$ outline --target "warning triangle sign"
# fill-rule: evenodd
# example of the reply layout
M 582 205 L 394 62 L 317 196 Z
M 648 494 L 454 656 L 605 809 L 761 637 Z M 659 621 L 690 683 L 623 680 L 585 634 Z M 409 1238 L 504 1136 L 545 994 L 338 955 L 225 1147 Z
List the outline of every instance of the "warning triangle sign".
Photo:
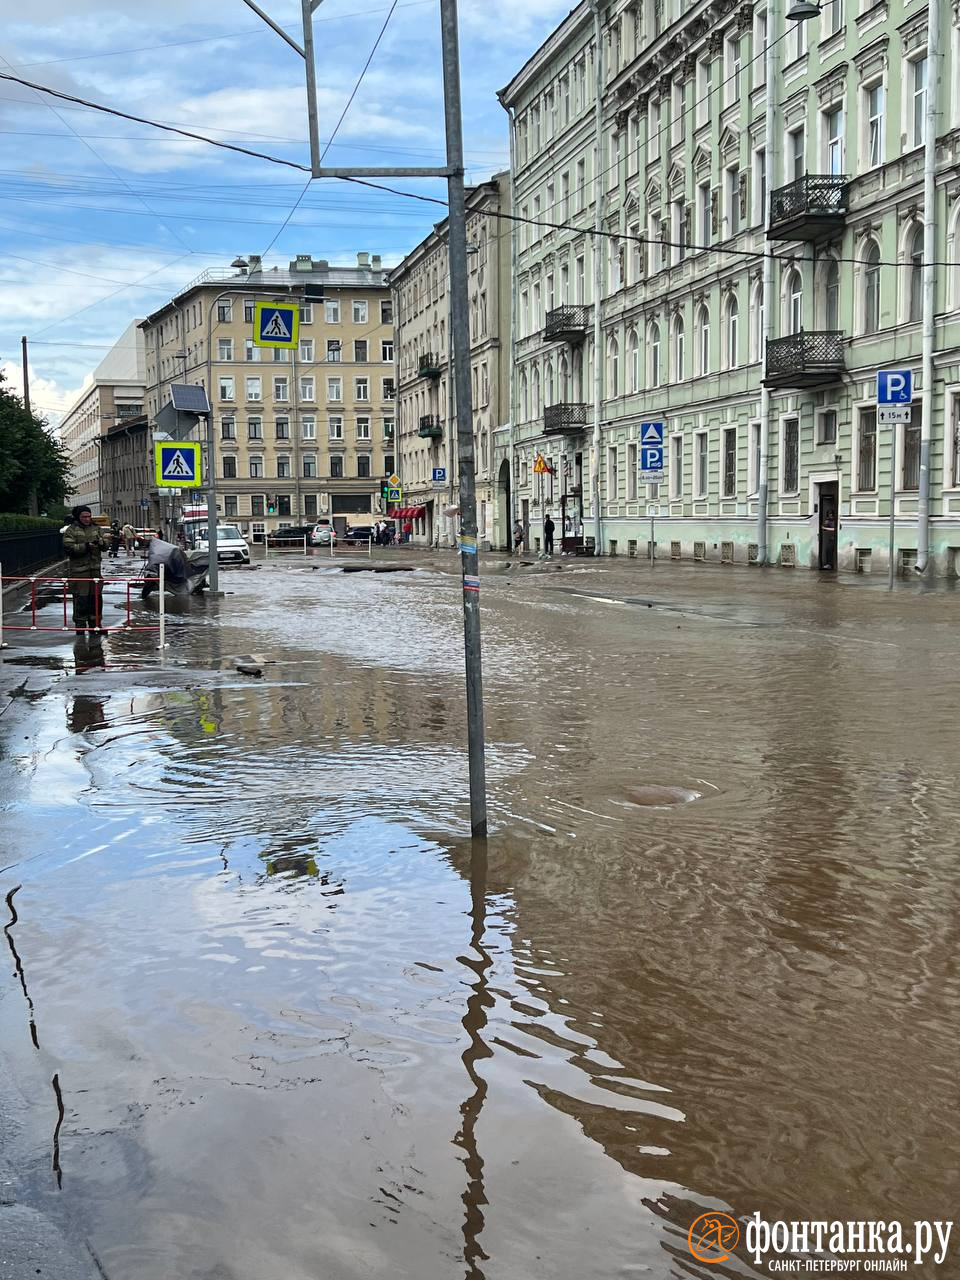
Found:
M 267 338 L 289 341 L 291 338 L 291 331 L 287 326 L 280 311 L 275 311 L 267 324 L 262 329 L 262 337 Z
M 657 446 L 661 445 L 663 440 L 662 429 L 662 424 L 656 423 L 649 423 L 644 425 L 641 441 L 641 445 L 653 446 Z
M 163 479 L 194 480 L 194 470 L 192 462 L 188 460 L 181 451 L 177 450 L 169 459 L 163 469 Z

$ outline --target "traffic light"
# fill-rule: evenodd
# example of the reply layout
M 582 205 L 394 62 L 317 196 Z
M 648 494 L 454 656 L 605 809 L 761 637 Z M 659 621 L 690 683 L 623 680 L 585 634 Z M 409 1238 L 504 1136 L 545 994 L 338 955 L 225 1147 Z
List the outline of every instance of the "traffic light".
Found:
M 386 479 L 382 479 L 381 482 L 381 493 L 380 495 L 381 507 L 383 511 L 387 510 L 390 504 L 388 499 L 389 487 L 390 487 Z

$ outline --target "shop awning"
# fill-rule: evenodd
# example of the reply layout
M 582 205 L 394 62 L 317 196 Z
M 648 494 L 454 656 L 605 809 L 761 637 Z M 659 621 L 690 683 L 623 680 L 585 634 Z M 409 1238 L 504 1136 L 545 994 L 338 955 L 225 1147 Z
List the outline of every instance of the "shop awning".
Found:
M 426 510 L 425 506 L 416 506 L 412 507 L 394 508 L 389 511 L 390 518 L 411 519 L 420 519 L 424 518 L 426 514 Z

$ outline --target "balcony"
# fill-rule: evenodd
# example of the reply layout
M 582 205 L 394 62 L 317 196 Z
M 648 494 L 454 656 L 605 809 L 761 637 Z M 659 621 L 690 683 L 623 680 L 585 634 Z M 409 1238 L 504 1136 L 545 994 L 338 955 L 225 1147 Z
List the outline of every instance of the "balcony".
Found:
M 845 336 L 842 331 L 803 332 L 767 341 L 764 386 L 781 389 L 808 388 L 825 386 L 840 380 L 844 372 L 844 356 Z
M 587 422 L 587 403 L 562 403 L 544 407 L 544 435 L 554 435 L 578 433 L 585 429 Z
M 430 353 L 422 353 L 419 359 L 418 376 L 434 379 L 438 379 L 441 375 L 441 358 L 437 355 Z
M 443 428 L 440 418 L 434 415 L 420 416 L 418 432 L 419 437 L 427 439 L 440 439 L 443 434 Z
M 545 341 L 581 342 L 585 339 L 587 330 L 587 308 L 582 306 L 561 306 L 547 312 L 544 330 Z
M 773 191 L 770 197 L 770 223 L 766 238 L 777 240 L 811 241 L 837 234 L 842 230 L 847 211 L 849 180 L 845 175 L 806 175 Z

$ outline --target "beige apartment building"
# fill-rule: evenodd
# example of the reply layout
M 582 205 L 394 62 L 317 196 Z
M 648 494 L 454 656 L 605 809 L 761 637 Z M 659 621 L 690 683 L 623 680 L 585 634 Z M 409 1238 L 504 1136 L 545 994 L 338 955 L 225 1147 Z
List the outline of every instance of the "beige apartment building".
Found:
M 299 254 L 286 269 L 265 267 L 258 256 L 236 259 L 228 272 L 207 271 L 141 324 L 146 340 L 146 409 L 150 422 L 170 400 L 170 386 L 176 382 L 205 386 L 213 414 L 219 515 L 257 540 L 278 527 L 325 517 L 341 528 L 370 520 L 379 510 L 380 481 L 394 470 L 395 390 L 392 301 L 379 255 L 359 252 L 356 266 L 345 267 Z M 257 300 L 286 298 L 300 300 L 299 347 L 295 350 L 260 348 L 253 341 L 254 305 Z
M 115 514 L 105 506 L 102 490 L 103 468 L 100 443 L 110 429 L 143 413 L 145 373 L 143 336 L 138 327 L 140 321 L 133 321 L 109 353 L 93 372 L 90 384 L 84 387 L 60 423 L 59 436 L 70 459 L 70 473 L 73 492 L 71 503 L 89 505 L 94 514 Z
M 396 311 L 400 406 L 398 471 L 403 487 L 403 508 L 420 513 L 414 519 L 414 541 L 430 545 L 455 545 L 456 517 L 444 517 L 444 510 L 458 505 L 458 484 L 455 398 L 450 392 L 450 304 L 447 220 L 443 220 L 389 275 Z M 502 173 L 466 192 L 471 368 L 479 545 L 507 545 L 509 529 L 508 502 L 495 505 L 494 448 L 498 433 L 508 433 L 510 328 L 510 223 L 498 217 L 510 209 L 510 174 Z

